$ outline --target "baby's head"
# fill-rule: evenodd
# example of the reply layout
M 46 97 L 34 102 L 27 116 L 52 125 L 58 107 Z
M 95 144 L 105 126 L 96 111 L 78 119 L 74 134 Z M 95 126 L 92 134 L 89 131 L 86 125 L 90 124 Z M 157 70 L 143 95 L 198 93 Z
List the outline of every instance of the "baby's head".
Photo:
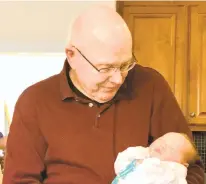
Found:
M 168 133 L 159 138 L 152 143 L 149 148 L 150 150 L 150 156 L 159 158 L 160 160 L 177 162 L 185 165 L 186 166 L 191 163 L 195 161 L 198 156 L 197 152 L 194 145 L 187 135 L 182 133 L 179 133 L 172 132 Z

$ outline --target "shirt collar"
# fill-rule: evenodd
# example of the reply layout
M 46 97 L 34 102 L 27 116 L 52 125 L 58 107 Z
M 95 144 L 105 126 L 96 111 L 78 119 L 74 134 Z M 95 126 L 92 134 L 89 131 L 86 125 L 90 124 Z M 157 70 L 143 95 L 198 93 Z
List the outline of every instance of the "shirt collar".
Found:
M 68 72 L 70 68 L 69 64 L 68 63 L 67 58 L 64 63 L 63 69 L 62 70 L 60 74 L 60 87 L 61 99 L 64 100 L 68 98 L 74 98 L 75 96 L 74 92 L 73 92 L 68 83 Z

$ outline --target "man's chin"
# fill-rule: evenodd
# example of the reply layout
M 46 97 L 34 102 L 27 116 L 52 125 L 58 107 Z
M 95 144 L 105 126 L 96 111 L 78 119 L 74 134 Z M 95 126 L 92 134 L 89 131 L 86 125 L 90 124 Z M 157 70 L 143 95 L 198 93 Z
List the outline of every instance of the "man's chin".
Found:
M 109 93 L 109 94 L 105 92 L 103 93 L 98 97 L 100 98 L 96 98 L 96 101 L 100 103 L 104 103 L 109 101 L 113 99 L 116 93 Z

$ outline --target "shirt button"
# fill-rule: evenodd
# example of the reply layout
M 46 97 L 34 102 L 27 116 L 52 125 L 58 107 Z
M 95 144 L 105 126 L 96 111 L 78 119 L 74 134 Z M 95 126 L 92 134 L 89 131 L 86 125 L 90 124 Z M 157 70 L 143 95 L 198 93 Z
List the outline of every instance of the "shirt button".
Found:
M 89 103 L 89 105 L 88 103 L 89 107 L 93 107 L 93 103 Z

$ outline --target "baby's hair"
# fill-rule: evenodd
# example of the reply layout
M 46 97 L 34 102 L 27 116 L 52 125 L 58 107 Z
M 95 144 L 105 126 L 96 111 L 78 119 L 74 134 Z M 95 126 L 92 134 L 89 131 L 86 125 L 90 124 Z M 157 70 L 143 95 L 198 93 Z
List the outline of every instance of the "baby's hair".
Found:
M 190 143 L 192 148 L 192 152 L 190 154 L 189 152 L 187 156 L 185 156 L 185 158 L 188 164 L 194 164 L 197 160 L 201 160 L 200 159 L 196 146 L 192 140 L 191 140 L 187 134 L 183 133 L 180 134 L 185 137 Z

